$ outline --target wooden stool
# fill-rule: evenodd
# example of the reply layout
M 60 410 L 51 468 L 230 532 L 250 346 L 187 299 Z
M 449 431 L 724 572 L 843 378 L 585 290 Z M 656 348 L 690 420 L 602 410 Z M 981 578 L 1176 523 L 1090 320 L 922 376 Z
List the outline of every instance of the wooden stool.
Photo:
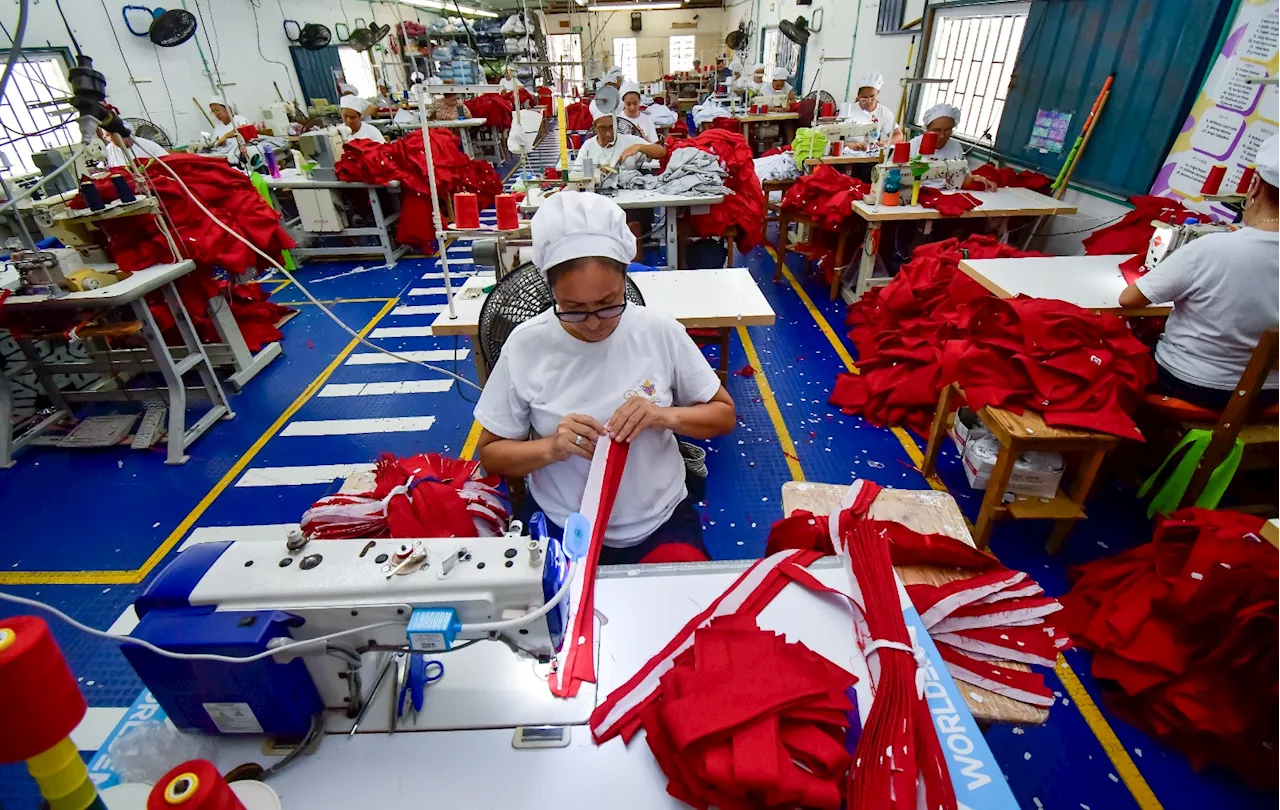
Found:
M 1102 463 L 1108 452 L 1119 443 L 1119 436 L 1082 430 L 1054 428 L 1046 425 L 1038 413 L 1028 411 L 1021 415 L 989 406 L 981 409 L 979 417 L 1000 443 L 1000 449 L 975 525 L 974 538 L 979 548 L 986 548 L 995 521 L 1006 516 L 1016 519 L 1046 519 L 1056 521 L 1045 548 L 1051 553 L 1058 553 L 1075 521 L 1086 518 L 1084 504 L 1092 490 Z M 1069 484 L 1047 500 L 1032 496 L 1018 496 L 1006 505 L 1003 500 L 1018 454 L 1026 451 L 1056 452 L 1079 459 Z M 928 477 L 935 475 L 937 458 L 953 418 L 956 396 L 964 396 L 958 385 L 954 383 L 943 388 L 932 425 L 922 468 L 923 476 Z
M 779 225 L 779 236 L 776 248 L 777 260 L 774 281 L 781 279 L 781 268 L 785 266 L 786 255 L 791 249 L 788 240 L 788 232 L 791 224 L 796 223 L 807 227 L 811 233 L 816 230 L 822 230 L 806 215 L 793 211 L 783 211 L 780 206 L 776 209 Z M 847 228 L 839 231 L 837 237 L 837 244 L 833 260 L 835 264 L 829 291 L 830 299 L 835 300 L 839 294 L 843 269 L 850 261 L 850 245 L 852 230 Z

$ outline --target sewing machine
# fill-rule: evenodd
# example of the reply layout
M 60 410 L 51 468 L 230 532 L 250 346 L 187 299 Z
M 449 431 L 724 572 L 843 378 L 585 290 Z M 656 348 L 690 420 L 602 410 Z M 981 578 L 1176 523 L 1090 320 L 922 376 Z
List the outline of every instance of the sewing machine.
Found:
M 517 521 L 512 532 L 501 537 L 307 541 L 296 531 L 282 542 L 250 541 L 198 544 L 182 552 L 134 603 L 140 622 L 130 635 L 176 652 L 250 656 L 290 643 L 377 624 L 364 632 L 289 650 L 249 664 L 171 660 L 134 645 L 121 645 L 125 656 L 176 726 L 213 733 L 302 734 L 322 711 L 328 731 L 385 731 L 394 727 L 399 689 L 382 684 L 388 673 L 401 670 L 411 648 L 443 663 L 444 676 L 427 690 L 422 712 L 399 726 L 406 731 L 584 723 L 595 705 L 595 689 L 589 683 L 572 700 L 554 698 L 546 683 L 551 657 L 561 643 L 568 610 L 563 602 L 523 626 L 491 634 L 478 623 L 516 619 L 540 608 L 561 589 L 569 570 L 559 542 L 534 531 L 535 539 L 523 534 Z
M 73 153 L 72 147 L 66 146 L 61 146 L 33 153 L 31 159 L 34 166 L 40 170 L 42 177 L 47 177 L 68 161 Z M 63 192 L 76 190 L 77 186 L 76 176 L 73 171 L 66 171 L 45 184 L 44 188 L 46 194 L 55 194 Z
M 826 137 L 829 142 L 848 141 L 855 143 L 864 143 L 877 133 L 877 125 L 869 123 L 838 122 L 814 125 L 813 129 Z
M 1154 230 L 1150 240 L 1144 264 L 1147 271 L 1151 270 L 1180 247 L 1206 234 L 1231 232 L 1238 229 L 1238 225 L 1194 222 L 1180 224 L 1152 221 Z
M 283 102 L 277 102 L 262 108 L 262 120 L 274 136 L 285 137 L 289 135 L 291 122 L 288 113 L 289 105 Z
M 80 254 L 75 248 L 56 248 L 48 250 L 15 250 L 5 264 L 17 274 L 17 285 L 12 288 L 22 295 L 48 295 L 52 297 L 59 297 L 67 292 L 87 291 L 111 285 L 121 280 L 116 275 L 91 268 L 85 266 Z
M 872 166 L 872 187 L 865 199 L 870 206 L 884 202 L 887 182 L 896 177 L 899 184 L 898 205 L 910 205 L 914 186 L 927 180 L 944 179 L 948 188 L 955 189 L 962 186 L 968 173 L 968 165 L 966 159 L 939 159 L 928 156 L 919 156 L 908 162 L 893 162 L 890 157 L 891 153 L 886 153 L 886 161 Z
M 311 176 L 317 180 L 336 180 L 334 165 L 342 153 L 343 147 L 342 137 L 337 127 L 328 127 L 324 129 L 306 132 L 299 136 L 298 148 L 307 159 L 315 162 L 316 166 L 311 170 Z

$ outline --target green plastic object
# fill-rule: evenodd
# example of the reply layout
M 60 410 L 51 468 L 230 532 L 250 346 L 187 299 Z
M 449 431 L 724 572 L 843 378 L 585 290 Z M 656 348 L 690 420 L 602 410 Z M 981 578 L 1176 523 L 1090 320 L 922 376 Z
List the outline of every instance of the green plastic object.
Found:
M 829 141 L 827 137 L 819 131 L 809 128 L 798 128 L 792 142 L 793 153 L 797 164 L 803 164 L 804 160 L 821 157 L 825 154 Z
M 271 198 L 269 190 L 266 184 L 266 179 L 260 174 L 256 172 L 250 172 L 249 176 L 253 185 L 258 192 L 269 205 L 271 204 Z M 282 250 L 283 265 L 287 271 L 293 271 L 297 267 L 292 259 L 290 251 Z
M 1147 517 L 1152 517 L 1156 512 L 1165 515 L 1178 509 L 1198 466 L 1212 439 L 1211 430 L 1194 429 L 1189 431 L 1173 449 L 1155 472 L 1144 483 L 1138 492 L 1139 497 L 1145 497 L 1157 482 L 1163 480 L 1148 506 Z M 1239 467 L 1243 452 L 1243 442 L 1237 439 L 1231 451 L 1219 466 L 1213 471 L 1205 488 L 1196 501 L 1195 506 L 1210 509 L 1216 508 Z M 1181 453 L 1181 457 L 1168 475 L 1164 475 L 1166 469 Z

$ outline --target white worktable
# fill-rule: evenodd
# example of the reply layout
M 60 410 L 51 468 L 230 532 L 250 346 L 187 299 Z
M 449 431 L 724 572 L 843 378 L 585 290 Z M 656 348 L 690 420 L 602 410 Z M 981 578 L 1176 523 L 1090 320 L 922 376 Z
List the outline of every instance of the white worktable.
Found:
M 1133 257 L 1127 255 L 1102 255 L 1098 256 L 1067 256 L 966 260 L 960 261 L 959 268 L 998 297 L 1010 298 L 1022 295 L 1034 298 L 1062 300 L 1090 310 L 1125 316 L 1166 316 L 1172 309 L 1171 305 L 1158 303 L 1138 308 L 1126 308 L 1119 305 L 1118 296 L 1128 285 L 1118 266 Z
M 294 191 L 347 190 L 355 192 L 363 191 L 367 194 L 374 221 L 373 227 L 349 228 L 340 231 L 310 232 L 303 230 L 300 216 L 283 224 L 303 233 L 314 233 L 318 237 L 357 237 L 370 236 L 378 238 L 377 245 L 361 244 L 359 239 L 352 238 L 350 245 L 331 247 L 301 247 L 290 249 L 291 256 L 299 261 L 311 257 L 334 258 L 365 255 L 380 255 L 389 268 L 408 250 L 408 246 L 395 244 L 390 230 L 401 214 L 398 209 L 388 214 L 384 212 L 380 193 L 384 192 L 400 192 L 400 183 L 396 180 L 384 185 L 336 180 L 317 180 L 296 169 L 284 169 L 279 178 L 264 177 L 265 183 L 270 193 L 270 203 L 279 212 L 284 213 L 276 194 L 280 191 Z
M 935 210 L 918 205 L 900 205 L 896 206 L 872 205 L 860 200 L 852 203 L 853 212 L 867 222 L 854 290 L 854 300 L 859 299 L 870 287 L 887 285 L 889 278 L 873 278 L 875 260 L 880 244 L 881 229 L 884 222 L 925 221 L 925 234 L 930 231 L 932 221 L 942 219 L 989 219 L 994 222 L 998 236 L 1002 242 L 1007 241 L 1009 217 L 1041 217 L 1076 213 L 1077 208 L 1048 196 L 1023 188 L 1002 188 L 992 192 L 982 191 L 966 192 L 980 201 L 980 205 L 956 217 L 947 217 Z
M 724 348 L 731 330 L 738 326 L 767 326 L 775 323 L 775 314 L 748 270 L 744 268 L 720 268 L 706 270 L 662 271 L 634 273 L 631 278 L 644 297 L 646 306 L 670 314 L 687 328 L 715 328 L 722 332 L 722 372 L 727 369 L 727 352 Z M 440 313 L 432 324 L 432 333 L 437 336 L 465 336 L 474 338 L 478 335 L 480 315 L 486 296 L 469 297 L 468 290 L 481 289 L 495 284 L 494 276 L 471 276 L 454 295 L 455 318 L 451 319 L 447 311 Z M 487 362 L 477 340 L 473 340 L 473 354 L 482 382 L 487 374 Z
M 664 221 L 664 245 L 666 253 L 666 270 L 677 270 L 678 239 L 677 234 L 677 217 L 680 208 L 688 208 L 695 214 L 706 212 L 691 209 L 704 208 L 722 202 L 724 197 L 720 195 L 681 195 L 663 194 L 655 191 L 635 189 L 623 189 L 608 197 L 625 210 L 638 209 L 661 208 Z M 549 196 L 529 196 L 521 203 L 520 210 L 524 213 L 533 214 Z

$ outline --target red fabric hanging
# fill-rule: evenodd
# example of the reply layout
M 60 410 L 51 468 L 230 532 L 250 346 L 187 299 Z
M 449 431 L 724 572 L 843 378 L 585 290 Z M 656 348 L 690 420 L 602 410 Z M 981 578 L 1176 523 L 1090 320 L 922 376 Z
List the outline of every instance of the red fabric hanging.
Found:
M 572 131 L 589 130 L 593 128 L 594 121 L 587 102 L 582 100 L 566 105 L 566 127 Z
M 486 93 L 463 101 L 470 117 L 486 118 L 486 125 L 498 127 L 505 130 L 511 128 L 513 117 L 513 105 L 509 94 Z M 528 92 L 524 90 L 524 96 L 528 96 Z
M 1115 556 L 1074 568 L 1075 585 L 1063 599 L 1061 622 L 1077 643 L 1093 651 L 1092 674 L 1104 689 L 1106 703 L 1116 714 L 1185 754 L 1197 770 L 1212 764 L 1231 770 L 1258 787 L 1274 791 L 1277 786 L 1277 701 L 1278 559 L 1276 549 L 1258 537 L 1263 519 L 1231 512 L 1187 508 L 1159 521 L 1151 542 Z
M 936 210 L 945 217 L 957 217 L 980 206 L 981 201 L 969 194 L 962 191 L 958 192 L 951 192 L 929 187 L 921 187 L 918 197 L 918 203 L 923 207 Z
M 717 156 L 726 170 L 725 186 L 734 193 L 725 197 L 723 202 L 711 206 L 708 214 L 688 216 L 686 219 L 695 234 L 704 237 L 720 237 L 736 226 L 736 244 L 739 251 L 745 254 L 764 241 L 764 218 L 766 214 L 766 204 L 761 185 L 755 173 L 753 155 L 745 137 L 739 133 L 715 129 L 710 129 L 692 138 L 679 140 L 674 148 L 692 147 Z M 668 136 L 668 153 L 672 150 L 672 136 Z
M 1053 181 L 1044 174 L 1030 170 L 1022 171 L 1009 167 L 1002 167 L 998 168 L 990 164 L 982 164 L 971 172 L 971 176 L 984 178 L 995 183 L 997 187 L 1007 187 L 1024 188 L 1041 193 L 1047 194 L 1051 191 Z M 985 190 L 985 186 L 970 180 L 964 185 L 964 190 Z
M 782 210 L 802 213 L 823 229 L 835 231 L 844 227 L 854 218 L 852 203 L 862 199 L 871 187 L 862 180 L 848 176 L 825 164 L 819 164 L 811 174 L 800 176 L 786 192 L 781 203 Z

